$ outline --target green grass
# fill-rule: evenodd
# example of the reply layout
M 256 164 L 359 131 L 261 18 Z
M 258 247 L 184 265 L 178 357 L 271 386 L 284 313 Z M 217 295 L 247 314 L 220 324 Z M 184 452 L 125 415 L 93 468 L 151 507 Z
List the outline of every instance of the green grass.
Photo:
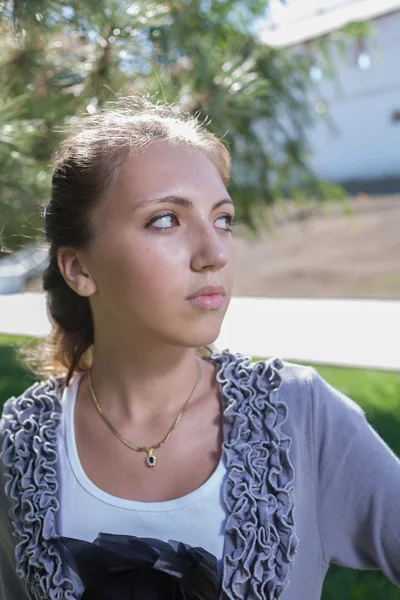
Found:
M 33 341 L 29 338 L 18 336 L 0 335 L 0 409 L 5 401 L 10 397 L 19 395 L 37 379 L 24 367 L 18 359 L 18 348 L 22 345 L 29 345 Z
M 398 456 L 400 456 L 400 373 L 314 365 L 322 377 L 355 401 L 364 408 L 368 420 L 374 428 Z M 324 583 L 322 600 L 400 600 L 400 589 L 396 587 L 379 571 L 359 571 L 331 565 Z
M 361 369 L 313 365 L 324 379 L 358 403 L 366 411 L 367 419 L 396 454 L 400 456 L 400 373 Z M 380 571 L 361 571 L 343 568 L 332 565 L 325 580 L 321 600 L 400 600 L 400 589 L 391 584 Z M 29 338 L 0 335 L 0 407 L 8 397 L 18 395 L 36 380 L 17 360 L 17 349 L 20 344 L 30 343 Z
M 364 408 L 368 420 L 371 424 L 397 455 L 400 456 L 400 373 L 383 371 L 321 366 L 314 365 L 320 374 L 324 378 L 335 387 L 340 390 Z

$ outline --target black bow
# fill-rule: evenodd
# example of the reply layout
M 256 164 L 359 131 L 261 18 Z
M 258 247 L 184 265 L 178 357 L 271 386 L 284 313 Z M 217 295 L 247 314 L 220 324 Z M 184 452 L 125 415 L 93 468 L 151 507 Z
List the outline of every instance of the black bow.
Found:
M 57 538 L 62 545 L 63 558 L 79 576 L 85 587 L 81 600 L 217 600 L 219 593 L 219 571 L 216 557 L 201 548 L 193 548 L 183 543 L 171 540 L 167 543 L 156 539 L 131 536 L 100 533 L 93 543 L 77 539 L 65 537 Z

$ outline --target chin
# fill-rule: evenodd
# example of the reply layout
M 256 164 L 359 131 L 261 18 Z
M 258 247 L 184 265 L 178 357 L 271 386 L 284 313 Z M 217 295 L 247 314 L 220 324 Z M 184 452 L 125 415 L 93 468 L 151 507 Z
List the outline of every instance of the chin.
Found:
M 177 345 L 188 348 L 197 348 L 210 345 L 215 342 L 219 335 L 222 323 L 219 323 L 218 326 L 214 324 L 213 326 L 209 325 L 207 327 L 204 323 L 202 327 L 192 328 L 187 327 L 183 336 L 181 331 L 174 341 Z

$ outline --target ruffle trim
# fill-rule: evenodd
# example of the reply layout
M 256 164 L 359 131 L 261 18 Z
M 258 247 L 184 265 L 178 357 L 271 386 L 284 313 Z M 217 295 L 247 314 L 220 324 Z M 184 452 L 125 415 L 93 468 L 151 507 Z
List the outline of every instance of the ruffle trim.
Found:
M 72 581 L 63 575 L 63 567 L 60 555 L 51 540 L 55 535 L 55 515 L 60 507 L 57 497 L 58 485 L 56 471 L 58 457 L 56 448 L 57 442 L 57 427 L 60 421 L 61 405 L 60 399 L 61 395 L 60 380 L 52 377 L 45 382 L 33 384 L 20 398 L 11 398 L 4 404 L 1 452 L 2 459 L 7 469 L 5 491 L 12 503 L 9 513 L 18 542 L 15 551 L 17 575 L 25 580 L 31 597 L 37 600 L 75 600 Z
M 290 582 L 288 576 L 299 542 L 295 533 L 294 508 L 294 469 L 289 457 L 291 438 L 281 430 L 288 416 L 288 407 L 273 394 L 279 388 L 281 381 L 280 371 L 284 365 L 279 359 L 258 362 L 251 366 L 251 357 L 239 354 L 233 355 L 227 349 L 220 353 L 214 353 L 209 359 L 220 365 L 216 378 L 221 385 L 224 404 L 224 437 L 223 450 L 226 458 L 227 478 L 224 483 L 223 498 L 228 514 L 225 539 L 223 591 L 232 600 L 239 598 L 250 600 L 278 600 Z
M 227 475 L 223 489 L 223 499 L 227 512 L 222 589 L 228 599 L 278 600 L 289 584 L 288 576 L 299 542 L 295 534 L 293 481 L 294 470 L 289 457 L 291 440 L 281 429 L 288 416 L 288 406 L 274 395 L 281 382 L 280 371 L 284 364 L 277 359 L 252 365 L 250 357 L 224 351 L 205 358 L 217 364 L 217 381 L 221 384 L 224 407 L 224 434 L 223 451 L 226 459 Z M 55 516 L 59 508 L 57 474 L 57 433 L 61 412 L 61 381 L 52 377 L 46 382 L 33 384 L 20 398 L 12 398 L 4 405 L 1 436 L 1 453 L 8 477 L 5 490 L 12 502 L 10 515 L 18 542 L 16 548 L 17 574 L 27 582 L 31 597 L 37 600 L 75 600 L 73 581 L 64 575 L 60 553 L 54 544 L 58 537 L 55 528 Z

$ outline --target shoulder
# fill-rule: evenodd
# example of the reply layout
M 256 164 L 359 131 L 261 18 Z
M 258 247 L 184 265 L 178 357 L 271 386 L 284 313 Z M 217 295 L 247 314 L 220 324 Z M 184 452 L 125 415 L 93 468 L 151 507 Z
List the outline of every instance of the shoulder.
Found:
M 258 362 L 263 362 L 271 368 L 277 370 L 280 377 L 281 387 L 286 389 L 284 390 L 288 392 L 301 390 L 305 393 L 310 393 L 313 385 L 314 379 L 318 372 L 313 367 L 301 365 L 296 363 L 283 360 L 277 357 L 272 357 L 272 358 Z
M 258 360 L 254 361 L 251 356 L 240 353 L 233 353 L 226 349 L 221 352 L 216 352 L 210 357 L 218 366 L 217 375 L 217 379 L 222 383 L 229 380 L 239 386 L 247 385 L 247 387 L 260 385 L 264 388 L 263 383 L 269 382 L 273 388 L 284 387 L 288 389 L 310 388 L 315 369 L 282 360 L 278 357 L 274 357 L 264 360 Z
M 264 364 L 271 370 L 275 370 L 279 375 L 279 385 L 277 392 L 281 401 L 285 402 L 293 414 L 304 415 L 305 410 L 309 412 L 314 419 L 320 419 L 341 418 L 359 415 L 364 416 L 365 412 L 357 403 L 327 382 L 314 367 L 301 365 L 274 357 L 264 361 L 257 361 Z M 259 363 L 253 363 L 255 367 Z
M 314 370 L 311 368 L 284 361 L 277 357 L 273 357 L 267 360 L 261 360 L 253 361 L 251 357 L 240 353 L 233 354 L 228 349 L 220 353 L 214 354 L 213 358 L 219 366 L 217 373 L 217 380 L 222 384 L 225 400 L 229 404 L 234 401 L 240 411 L 250 411 L 269 408 L 273 410 L 278 409 L 282 414 L 287 412 L 287 408 L 294 416 L 297 410 L 304 412 L 304 406 L 310 404 L 311 393 Z
M 10 398 L 4 403 L 0 424 L 0 456 L 7 465 L 7 459 L 13 447 L 28 443 L 44 426 L 49 427 L 57 421 L 61 408 L 63 377 L 51 377 L 45 381 L 37 382 L 25 390 L 20 396 Z
M 265 360 L 258 360 L 251 363 L 250 365 L 255 374 L 256 372 L 259 378 L 266 380 L 276 380 L 275 391 L 288 403 L 304 401 L 311 397 L 315 379 L 318 375 L 317 371 L 312 367 L 298 364 L 286 361 L 278 357 L 272 357 Z
M 7 420 L 14 417 L 19 421 L 25 411 L 32 412 L 46 407 L 50 404 L 54 404 L 61 400 L 62 389 L 64 377 L 52 377 L 45 380 L 34 383 L 17 397 L 11 397 L 4 403 L 2 415 L 2 422 L 7 422 Z

